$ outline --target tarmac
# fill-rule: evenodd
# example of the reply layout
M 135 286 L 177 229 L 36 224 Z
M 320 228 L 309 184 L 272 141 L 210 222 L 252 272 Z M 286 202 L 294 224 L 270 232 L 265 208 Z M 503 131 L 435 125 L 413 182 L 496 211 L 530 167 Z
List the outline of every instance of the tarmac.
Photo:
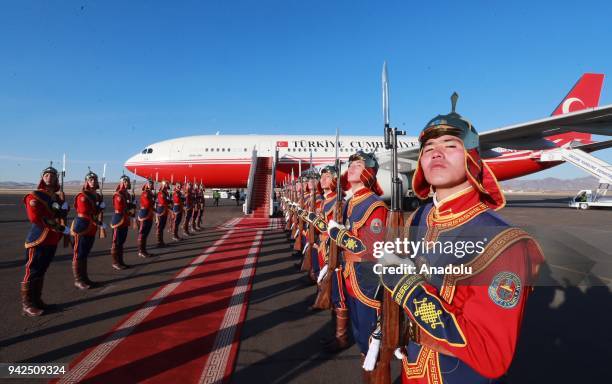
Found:
M 569 196 L 508 195 L 508 205 L 499 213 L 513 224 L 526 230 L 538 240 L 547 260 L 540 273 L 539 283 L 528 301 L 519 342 L 513 363 L 503 381 L 509 383 L 531 383 L 552 382 L 563 383 L 600 381 L 610 376 L 607 370 L 611 357 L 612 333 L 607 326 L 612 309 L 612 210 L 577 210 L 566 207 Z M 212 201 L 206 200 L 205 230 L 163 249 L 152 249 L 156 256 L 142 260 L 136 256 L 136 231 L 130 231 L 126 245 L 125 261 L 133 267 L 122 272 L 111 269 L 110 238 L 96 240 L 88 263 L 90 279 L 102 283 L 99 288 L 83 291 L 74 289 L 71 269 L 72 249 L 60 246 L 46 276 L 43 298 L 46 302 L 57 304 L 57 310 L 38 318 L 21 317 L 19 284 L 23 276 L 25 257 L 23 242 L 29 226 L 21 200 L 24 194 L 2 193 L 0 197 L 0 299 L 3 311 L 0 333 L 0 363 L 25 362 L 70 362 L 83 351 L 95 345 L 123 318 L 138 309 L 149 296 L 165 284 L 226 232 L 220 225 L 243 214 L 233 200 L 221 200 L 221 207 L 212 207 Z M 331 332 L 329 311 L 309 312 L 308 308 L 314 297 L 315 289 L 294 267 L 295 259 L 285 232 L 268 231 L 263 236 L 232 381 L 236 383 L 351 383 L 360 382 L 359 354 L 355 346 L 335 355 L 322 352 L 319 340 Z M 395 363 L 394 374 L 397 382 L 399 367 Z M 41 382 L 29 379 L 20 382 Z

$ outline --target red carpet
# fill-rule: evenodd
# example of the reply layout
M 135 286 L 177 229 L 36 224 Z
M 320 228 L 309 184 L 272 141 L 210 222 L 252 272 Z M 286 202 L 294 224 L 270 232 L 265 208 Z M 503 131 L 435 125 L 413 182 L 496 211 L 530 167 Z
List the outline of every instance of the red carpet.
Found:
M 243 218 L 225 227 L 229 232 L 207 249 L 171 281 L 151 296 L 140 309 L 129 315 L 114 328 L 102 343 L 86 351 L 71 363 L 69 372 L 59 382 L 119 383 L 132 382 L 167 383 L 171 382 L 192 383 L 216 383 L 227 382 L 231 375 L 239 345 L 240 329 L 246 315 L 249 292 L 261 243 L 263 230 L 277 228 L 277 220 Z

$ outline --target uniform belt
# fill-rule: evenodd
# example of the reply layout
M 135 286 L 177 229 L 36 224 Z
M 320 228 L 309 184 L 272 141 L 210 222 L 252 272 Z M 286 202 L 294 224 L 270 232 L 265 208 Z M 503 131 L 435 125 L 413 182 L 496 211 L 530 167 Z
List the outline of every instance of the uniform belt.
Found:
M 81 218 L 85 218 L 91 220 L 92 220 L 92 217 L 91 216 L 86 214 L 78 213 L 77 216 Z
M 114 212 L 117 214 L 122 214 L 125 212 L 116 210 Z
M 356 262 L 369 261 L 371 260 L 367 260 L 364 256 L 366 255 L 360 256 L 355 254 L 347 251 L 344 251 L 343 254 L 344 260 L 347 262 Z

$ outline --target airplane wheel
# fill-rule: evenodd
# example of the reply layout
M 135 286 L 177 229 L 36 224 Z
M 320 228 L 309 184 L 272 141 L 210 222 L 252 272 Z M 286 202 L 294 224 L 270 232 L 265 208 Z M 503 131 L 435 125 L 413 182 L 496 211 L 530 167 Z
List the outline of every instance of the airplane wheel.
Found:
M 585 210 L 589 208 L 588 206 L 589 205 L 585 203 L 581 203 L 580 206 L 581 209 Z

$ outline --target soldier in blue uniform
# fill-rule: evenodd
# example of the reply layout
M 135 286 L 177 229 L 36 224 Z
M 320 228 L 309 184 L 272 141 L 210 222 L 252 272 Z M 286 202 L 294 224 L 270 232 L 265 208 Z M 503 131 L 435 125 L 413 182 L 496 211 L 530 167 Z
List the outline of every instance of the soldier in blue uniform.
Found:
M 25 243 L 26 255 L 25 274 L 21 284 L 22 314 L 28 316 L 33 317 L 42 315 L 48 307 L 41 299 L 45 274 L 55 254 L 58 243 L 63 236 L 71 234 L 69 228 L 59 224 L 60 217 L 65 217 L 69 209 L 68 205 L 60 199 L 57 193 L 60 189 L 57 170 L 51 166 L 43 170 L 37 189 L 25 196 L 23 200 L 31 227 L 27 235 Z
M 429 244 L 424 248 L 417 248 L 417 252 L 401 259 L 393 254 L 384 253 L 382 263 L 414 268 L 412 273 L 382 273 L 382 282 L 409 318 L 410 340 L 403 350 L 403 382 L 420 383 L 490 383 L 504 374 L 512 362 L 527 298 L 543 257 L 538 244 L 524 231 L 509 224 L 495 212 L 505 206 L 505 199 L 495 177 L 485 162 L 481 160 L 478 135 L 472 124 L 454 111 L 457 95 L 453 95 L 452 113 L 437 116 L 427 123 L 419 137 L 421 148 L 419 161 L 413 177 L 413 189 L 418 198 L 425 199 L 433 192 L 433 201 L 414 212 L 407 222 L 405 237 L 412 242 L 423 241 Z M 456 272 L 443 274 L 437 270 L 454 267 Z M 468 241 L 475 245 L 467 248 Z
M 381 303 L 378 292 L 380 286 L 378 277 L 372 269 L 376 261 L 373 255 L 373 243 L 383 239 L 387 215 L 387 207 L 380 197 L 383 192 L 377 181 L 378 163 L 373 154 L 359 151 L 349 157 L 349 167 L 347 173 L 347 180 L 351 187 L 352 195 L 343 209 L 343 215 L 344 225 L 330 220 L 328 227 L 329 238 L 342 248 L 341 265 L 343 280 L 339 289 L 339 295 L 343 295 L 348 309 L 353 335 L 363 358 L 369 349 L 369 338 L 376 327 L 381 308 Z M 369 381 L 369 373 L 364 371 L 364 380 Z
M 74 204 L 77 214 L 72 224 L 71 231 L 75 239 L 72 265 L 74 278 L 74 285 L 79 289 L 88 289 L 97 285 L 89 279 L 87 271 L 87 264 L 88 256 L 94 244 L 97 231 L 99 226 L 106 226 L 97 220 L 101 210 L 104 209 L 104 203 L 100 198 L 96 191 L 100 188 L 98 181 L 98 176 L 90 170 L 85 177 L 85 182 L 81 191 L 76 195 Z

